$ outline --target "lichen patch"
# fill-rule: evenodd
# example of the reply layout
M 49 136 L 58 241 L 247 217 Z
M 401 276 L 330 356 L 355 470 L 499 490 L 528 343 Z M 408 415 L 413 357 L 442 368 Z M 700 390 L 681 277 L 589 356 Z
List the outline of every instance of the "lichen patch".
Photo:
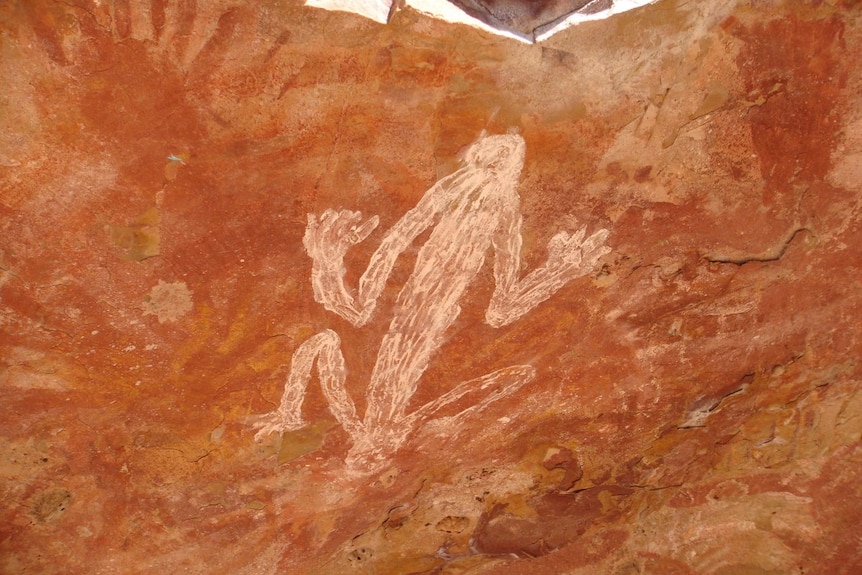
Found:
M 144 315 L 156 315 L 160 323 L 173 322 L 188 313 L 193 308 L 192 293 L 184 282 L 177 282 L 169 283 L 159 280 L 158 285 L 154 286 L 142 304 Z

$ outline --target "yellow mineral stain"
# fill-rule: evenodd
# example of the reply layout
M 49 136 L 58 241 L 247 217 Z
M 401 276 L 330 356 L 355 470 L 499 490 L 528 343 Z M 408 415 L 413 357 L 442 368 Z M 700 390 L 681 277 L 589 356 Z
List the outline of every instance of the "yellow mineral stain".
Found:
M 217 348 L 218 353 L 225 355 L 233 352 L 242 341 L 248 332 L 247 328 L 248 324 L 245 311 L 241 311 L 236 314 L 234 321 L 231 322 L 227 336 Z
M 713 81 L 708 88 L 708 93 L 701 104 L 692 116 L 692 120 L 710 113 L 721 108 L 728 102 L 730 95 L 728 88 L 720 83 Z
M 111 242 L 125 251 L 124 258 L 134 261 L 140 261 L 160 254 L 160 235 L 159 228 L 160 218 L 158 209 L 154 207 L 149 209 L 126 226 L 110 225 Z
M 618 501 L 610 491 L 603 490 L 599 493 L 598 498 L 600 503 L 602 507 L 602 514 L 608 514 L 614 512 L 618 507 Z
M 176 373 L 182 373 L 183 368 L 190 360 L 193 357 L 211 345 L 212 338 L 214 334 L 214 310 L 209 306 L 205 304 L 201 304 L 197 310 L 197 312 L 192 329 L 193 335 L 187 339 L 177 347 L 173 360 L 171 363 L 171 369 Z
M 268 371 L 276 368 L 284 363 L 284 348 L 277 338 L 270 338 L 246 360 L 246 364 L 256 373 Z
M 282 441 L 278 456 L 278 464 L 284 464 L 321 447 L 326 431 L 332 425 L 325 422 L 313 425 L 294 431 L 286 432 L 282 437 Z

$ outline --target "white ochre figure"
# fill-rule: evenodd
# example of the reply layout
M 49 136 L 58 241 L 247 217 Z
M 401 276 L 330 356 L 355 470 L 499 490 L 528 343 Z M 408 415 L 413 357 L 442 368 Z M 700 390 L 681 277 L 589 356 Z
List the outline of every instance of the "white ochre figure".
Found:
M 547 262 L 520 280 L 521 220 L 517 187 L 525 156 L 525 142 L 519 134 L 483 136 L 466 151 L 461 169 L 437 182 L 386 234 L 360 280 L 355 294 L 345 286 L 343 257 L 349 248 L 367 238 L 379 223 L 376 216 L 364 221 L 360 212 L 327 210 L 320 218 L 310 213 L 303 244 L 312 260 L 312 282 L 315 301 L 359 327 L 368 322 L 398 256 L 424 231 L 435 226 L 417 256 L 414 269 L 398 296 L 388 332 L 383 337 L 367 390 L 367 405 L 364 417 L 360 419 L 345 387 L 346 370 L 337 333 L 328 329 L 303 342 L 295 352 L 279 409 L 256 420 L 257 440 L 271 433 L 300 429 L 306 425 L 300 412 L 315 359 L 322 389 L 330 410 L 353 441 L 346 463 L 355 470 L 373 471 L 400 448 L 409 434 L 443 408 L 473 394 L 476 398 L 461 414 L 478 411 L 494 401 L 516 392 L 536 375 L 532 365 L 508 366 L 460 385 L 409 414 L 406 410 L 421 378 L 460 312 L 459 300 L 482 267 L 486 255 L 493 247 L 495 288 L 485 318 L 493 328 L 509 324 L 551 296 L 567 282 L 591 272 L 600 258 L 611 250 L 603 245 L 610 232 L 602 229 L 585 238 L 585 228 L 573 234 L 559 232 L 549 241 Z

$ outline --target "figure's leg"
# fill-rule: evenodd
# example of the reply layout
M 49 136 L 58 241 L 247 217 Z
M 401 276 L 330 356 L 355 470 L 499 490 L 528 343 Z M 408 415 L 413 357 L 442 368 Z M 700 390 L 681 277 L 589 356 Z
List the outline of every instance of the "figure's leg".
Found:
M 382 341 L 366 393 L 367 403 L 364 421 L 368 429 L 384 428 L 402 420 L 421 378 L 434 354 L 443 343 L 446 330 L 454 323 L 460 313 L 460 306 L 454 304 L 446 308 L 431 309 L 427 298 L 419 297 L 417 303 L 402 306 L 402 311 L 393 318 L 388 331 Z M 409 289 L 406 285 L 399 298 Z M 412 277 L 408 282 L 408 287 L 413 281 Z
M 410 428 L 417 426 L 451 406 L 456 409 L 467 403 L 471 405 L 457 412 L 452 416 L 458 418 L 478 412 L 498 400 L 513 394 L 535 378 L 536 372 L 532 366 L 526 365 L 517 365 L 500 369 L 483 376 L 460 384 L 437 399 L 425 405 L 404 419 L 403 425 Z
M 504 368 L 478 378 L 460 384 L 436 400 L 427 404 L 413 413 L 400 419 L 395 419 L 383 425 L 368 426 L 364 434 L 356 438 L 346 458 L 348 468 L 368 473 L 374 472 L 382 468 L 388 460 L 404 443 L 410 434 L 429 419 L 435 416 L 446 416 L 444 412 L 455 412 L 447 417 L 455 419 L 472 415 L 498 400 L 513 394 L 535 378 L 535 368 L 527 365 L 518 365 Z
M 550 239 L 548 246 L 548 258 L 545 264 L 539 267 L 522 279 L 518 279 L 520 270 L 521 230 L 522 217 L 514 210 L 507 210 L 501 219 L 500 227 L 494 237 L 495 261 L 494 268 L 495 290 L 486 313 L 486 321 L 490 326 L 499 327 L 514 321 L 548 298 L 570 281 L 591 272 L 600 258 L 611 250 L 603 245 L 610 232 L 602 228 L 585 239 L 585 227 L 571 235 L 561 231 Z
M 345 430 L 354 438 L 361 435 L 362 426 L 356 414 L 355 406 L 345 390 L 346 370 L 338 336 L 333 330 L 326 330 L 305 341 L 292 356 L 291 369 L 279 407 L 276 411 L 266 415 L 252 425 L 259 430 L 254 438 L 258 440 L 271 433 L 299 429 L 305 425 L 301 414 L 301 410 L 313 366 L 316 358 L 319 378 L 324 395 L 328 401 L 330 410 Z

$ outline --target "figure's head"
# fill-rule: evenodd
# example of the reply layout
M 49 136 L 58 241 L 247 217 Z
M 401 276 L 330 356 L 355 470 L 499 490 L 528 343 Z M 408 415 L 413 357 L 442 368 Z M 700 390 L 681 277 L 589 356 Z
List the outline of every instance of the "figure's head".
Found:
M 507 134 L 505 135 L 494 135 L 482 137 L 469 147 L 464 155 L 464 162 L 484 168 L 515 168 L 519 170 L 523 166 L 525 154 L 525 142 L 519 134 Z

